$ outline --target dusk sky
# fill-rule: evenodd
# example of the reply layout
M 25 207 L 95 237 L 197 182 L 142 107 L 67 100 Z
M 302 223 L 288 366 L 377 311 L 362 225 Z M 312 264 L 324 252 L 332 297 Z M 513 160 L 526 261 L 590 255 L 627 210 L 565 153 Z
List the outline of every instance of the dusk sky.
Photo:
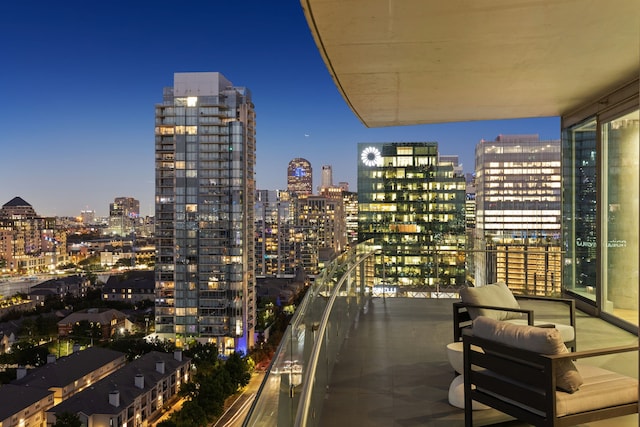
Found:
M 475 144 L 481 139 L 493 139 L 500 134 L 539 134 L 542 140 L 560 138 L 560 118 L 477 122 L 368 129 L 355 117 L 339 93 L 319 55 L 298 0 L 188 1 L 77 1 L 23 0 L 0 2 L 1 71 L 0 206 L 18 195 L 31 204 L 40 216 L 76 216 L 87 208 L 104 217 L 113 198 L 129 196 L 140 200 L 141 215 L 154 215 L 154 106 L 162 101 L 162 88 L 173 85 L 174 72 L 219 71 L 235 85 L 250 88 L 257 113 L 257 188 L 262 189 L 286 189 L 286 171 L 289 160 L 300 156 L 310 161 L 314 171 L 314 190 L 320 182 L 321 165 L 332 165 L 334 183 L 347 180 L 352 191 L 357 191 L 357 142 L 438 141 L 441 154 L 458 154 L 466 172 L 473 172 Z

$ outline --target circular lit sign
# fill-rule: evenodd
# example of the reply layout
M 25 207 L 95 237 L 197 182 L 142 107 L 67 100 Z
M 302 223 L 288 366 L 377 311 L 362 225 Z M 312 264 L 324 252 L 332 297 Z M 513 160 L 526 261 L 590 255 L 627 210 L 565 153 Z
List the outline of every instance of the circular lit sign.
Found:
M 363 163 L 367 166 L 380 166 L 382 161 L 381 153 L 377 148 L 373 147 L 367 147 L 362 151 L 361 155 L 361 159 Z

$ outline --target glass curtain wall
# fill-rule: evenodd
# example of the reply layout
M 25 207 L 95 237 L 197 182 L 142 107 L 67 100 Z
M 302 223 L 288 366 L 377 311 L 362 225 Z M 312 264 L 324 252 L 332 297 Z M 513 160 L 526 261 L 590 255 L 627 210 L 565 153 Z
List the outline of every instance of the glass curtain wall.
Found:
M 564 290 L 575 297 L 592 305 L 596 311 L 608 315 L 632 325 L 638 325 L 638 303 L 640 255 L 640 207 L 638 199 L 640 192 L 640 142 L 639 133 L 640 112 L 637 108 L 616 114 L 596 115 L 563 130 L 563 194 Z
M 596 192 L 597 184 L 596 169 L 597 124 L 595 117 L 564 130 L 563 135 L 563 184 L 564 188 L 563 205 L 563 239 L 565 255 L 564 268 L 564 285 L 565 289 L 595 303 L 596 297 L 597 240 L 596 203 Z
M 639 191 L 639 109 L 630 113 L 602 123 L 602 204 L 602 212 L 601 229 L 603 246 L 601 251 L 602 261 L 602 278 L 601 283 L 602 311 L 637 325 L 638 319 L 639 215 L 638 195 Z

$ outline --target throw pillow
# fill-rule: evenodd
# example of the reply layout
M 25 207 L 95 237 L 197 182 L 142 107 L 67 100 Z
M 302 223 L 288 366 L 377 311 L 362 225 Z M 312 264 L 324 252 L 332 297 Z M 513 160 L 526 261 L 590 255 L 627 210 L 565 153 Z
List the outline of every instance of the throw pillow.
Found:
M 467 287 L 460 290 L 460 295 L 463 303 L 477 305 L 481 305 L 519 309 L 520 306 L 509 288 L 503 283 L 496 283 L 478 287 Z M 474 308 L 468 307 L 469 314 L 473 320 L 479 316 L 486 316 L 498 320 L 521 319 L 522 313 L 516 312 Z
M 494 341 L 504 345 L 515 347 L 537 353 L 549 355 L 566 353 L 568 350 L 565 345 L 558 330 L 554 328 L 540 328 L 528 325 L 519 325 L 500 321 L 484 316 L 480 316 L 473 320 L 473 334 L 478 337 Z M 559 360 L 556 367 L 556 385 L 558 389 L 571 393 L 577 391 L 583 380 L 574 363 L 568 359 Z

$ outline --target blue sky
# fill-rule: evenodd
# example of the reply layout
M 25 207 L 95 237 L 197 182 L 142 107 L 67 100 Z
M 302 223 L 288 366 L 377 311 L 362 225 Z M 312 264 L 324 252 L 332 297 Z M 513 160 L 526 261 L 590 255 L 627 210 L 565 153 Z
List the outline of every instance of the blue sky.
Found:
M 262 0 L 224 1 L 67 1 L 24 0 L 0 2 L 0 94 L 0 124 L 0 205 L 19 195 L 31 204 L 40 215 L 74 216 L 86 208 L 105 216 L 114 197 L 129 196 L 140 199 L 142 215 L 153 215 L 154 187 L 154 105 L 162 101 L 162 88 L 172 85 L 174 72 L 220 71 L 235 85 L 251 89 L 257 113 L 257 184 L 260 189 L 285 189 L 287 162 L 299 156 L 312 162 L 315 188 L 320 181 L 321 165 L 332 165 L 334 182 L 345 181 L 356 191 L 357 142 L 438 141 L 441 154 L 458 154 L 466 172 L 472 172 L 474 145 L 481 139 L 494 139 L 498 134 L 539 133 L 542 139 L 559 139 L 559 118 L 478 122 L 368 129 L 358 121 L 337 91 L 321 59 L 307 25 L 300 4 L 297 0 L 267 1 Z

